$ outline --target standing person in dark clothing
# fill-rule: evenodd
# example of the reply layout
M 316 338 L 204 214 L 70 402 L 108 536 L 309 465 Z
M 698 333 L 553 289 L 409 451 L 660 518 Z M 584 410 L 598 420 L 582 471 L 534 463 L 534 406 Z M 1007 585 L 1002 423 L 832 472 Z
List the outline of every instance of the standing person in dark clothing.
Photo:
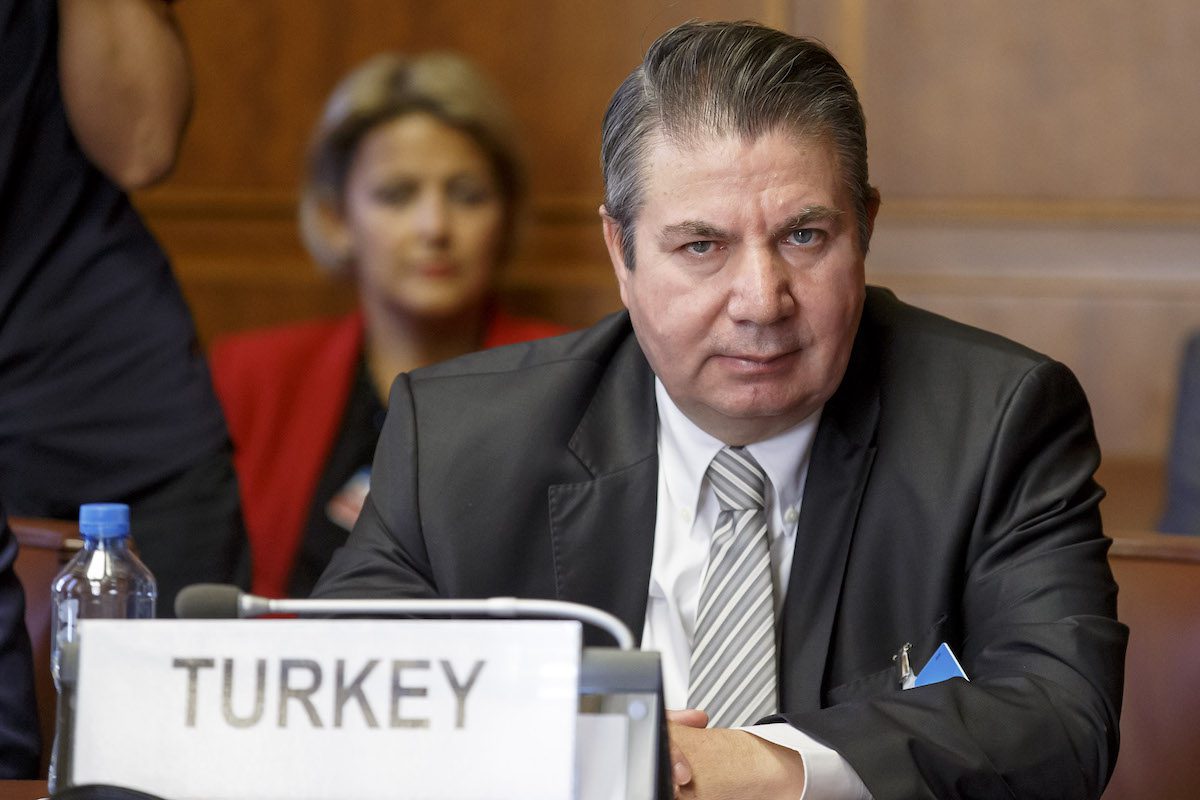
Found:
M 33 779 L 37 773 L 39 749 L 38 722 L 31 663 L 31 647 L 24 623 L 24 599 L 21 586 L 12 568 L 18 551 L 16 540 L 8 526 L 4 511 L 0 505 L 0 779 Z
M 130 503 L 134 533 L 143 557 L 159 579 L 159 615 L 169 615 L 177 589 L 197 580 L 227 581 L 245 568 L 245 539 L 225 427 L 187 308 L 166 258 L 124 193 L 159 180 L 172 168 L 191 107 L 191 76 L 184 44 L 169 4 L 161 0 L 66 0 L 38 2 L 0 0 L 0 285 L 0 498 L 12 514 L 73 519 L 81 502 L 104 500 Z

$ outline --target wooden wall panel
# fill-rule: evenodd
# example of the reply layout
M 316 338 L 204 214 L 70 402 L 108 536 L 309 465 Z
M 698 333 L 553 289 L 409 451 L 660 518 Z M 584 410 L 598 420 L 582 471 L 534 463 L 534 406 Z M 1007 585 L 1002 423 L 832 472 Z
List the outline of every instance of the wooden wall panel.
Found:
M 870 2 L 866 18 L 863 93 L 871 132 L 874 174 L 887 193 L 901 197 L 1195 200 L 1200 182 L 1200 159 L 1191 156 L 1200 133 L 1200 6 L 1188 0 L 1129 3 L 1116 0 L 1007 1 L 968 0 L 952 3 Z
M 1004 334 L 1068 364 L 1078 375 L 1092 403 L 1101 445 L 1111 455 L 1146 460 L 1161 459 L 1170 432 L 1181 343 L 1190 330 L 1200 329 L 1200 291 L 1194 253 L 1200 252 L 1200 230 L 1156 225 L 1114 229 L 1105 225 L 996 223 L 948 224 L 889 220 L 884 207 L 868 266 L 868 279 L 891 287 L 904 299 L 956 319 Z
M 257 0 L 207 0 L 178 7 L 192 53 L 198 90 L 195 114 L 177 171 L 166 185 L 141 195 L 138 203 L 174 257 L 205 342 L 221 333 L 323 312 L 338 313 L 352 300 L 344 287 L 331 288 L 310 266 L 294 232 L 295 196 L 310 131 L 328 92 L 345 72 L 379 51 L 459 50 L 486 71 L 511 103 L 529 155 L 532 196 L 516 255 L 503 284 L 512 307 L 581 326 L 618 307 L 599 233 L 597 209 L 603 196 L 598 157 L 600 119 L 613 90 L 638 62 L 647 44 L 665 28 L 688 18 L 753 17 L 780 22 L 785 5 L 776 0 L 753 3 L 724 0 L 689 2 L 625 0 L 605 4 L 535 0 L 447 0 L 434 4 L 418 0 Z
M 292 188 L 297 180 L 307 138 L 324 98 L 346 71 L 377 52 L 392 50 L 410 53 L 452 48 L 468 56 L 489 74 L 512 105 L 530 152 L 533 184 L 539 196 L 587 194 L 599 198 L 598 153 L 599 123 L 607 101 L 622 78 L 638 63 L 645 48 L 663 29 L 691 17 L 762 16 L 769 3 L 708 0 L 701 2 L 622 0 L 612 2 L 525 0 L 312 0 L 300 3 L 289 0 L 206 0 L 180 5 L 179 12 L 195 62 L 198 101 L 191 133 L 172 187 Z
M 620 306 L 595 216 L 602 192 L 598 163 L 599 120 L 610 95 L 657 33 L 685 18 L 751 18 L 825 40 L 859 84 L 868 117 L 872 172 L 886 199 L 868 269 L 872 280 L 894 286 L 902 297 L 1022 340 L 1069 363 L 1091 396 L 1103 446 L 1110 457 L 1160 461 L 1169 429 L 1178 349 L 1187 330 L 1200 324 L 1200 162 L 1192 153 L 1200 132 L 1200 7 L 1187 0 L 1152 0 L 1134 5 L 1114 0 L 911 2 L 888 0 L 502 0 L 254 0 L 205 0 L 177 5 L 191 47 L 197 82 L 197 108 L 178 170 L 166 185 L 137 199 L 174 259 L 205 341 L 222 332 L 339 311 L 354 302 L 349 287 L 332 285 L 314 270 L 295 233 L 295 193 L 309 132 L 325 96 L 343 72 L 379 50 L 459 49 L 478 63 L 510 99 L 531 156 L 532 197 L 516 258 L 502 278 L 504 300 L 513 308 L 581 326 Z
M 792 34 L 816 38 L 830 49 L 857 83 L 862 59 L 864 8 L 861 0 L 794 0 L 788 5 L 785 23 L 779 26 Z

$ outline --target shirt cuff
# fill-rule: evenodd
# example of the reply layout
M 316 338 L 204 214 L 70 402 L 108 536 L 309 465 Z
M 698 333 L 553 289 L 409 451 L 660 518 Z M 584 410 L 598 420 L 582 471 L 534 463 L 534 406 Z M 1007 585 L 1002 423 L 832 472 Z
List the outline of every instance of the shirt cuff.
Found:
M 740 728 L 765 740 L 798 752 L 803 762 L 805 774 L 805 785 L 797 800 L 874 800 L 851 765 L 834 750 L 820 743 L 802 731 L 786 723 L 769 723 Z

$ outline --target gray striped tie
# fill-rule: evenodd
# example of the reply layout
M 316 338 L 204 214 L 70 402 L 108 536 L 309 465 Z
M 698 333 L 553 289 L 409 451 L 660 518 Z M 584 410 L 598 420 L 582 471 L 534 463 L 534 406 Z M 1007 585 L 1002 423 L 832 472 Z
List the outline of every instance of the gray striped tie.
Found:
M 689 707 L 704 709 L 709 715 L 711 727 L 733 727 L 752 723 L 777 710 L 777 677 L 773 588 L 765 506 L 765 476 L 760 466 L 746 450 L 727 447 L 717 454 L 706 473 L 721 507 L 710 548 L 709 564 L 702 583 L 690 664 Z

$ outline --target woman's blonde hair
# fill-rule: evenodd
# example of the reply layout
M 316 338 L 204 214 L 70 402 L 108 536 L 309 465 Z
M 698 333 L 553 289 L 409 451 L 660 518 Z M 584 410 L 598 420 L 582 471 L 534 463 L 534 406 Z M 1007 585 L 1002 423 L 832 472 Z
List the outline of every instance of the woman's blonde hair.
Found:
M 426 113 L 471 137 L 487 156 L 493 168 L 505 210 L 505 227 L 499 257 L 504 258 L 510 249 L 515 217 L 524 195 L 525 178 L 511 115 L 492 84 L 467 60 L 453 53 L 431 53 L 411 58 L 392 53 L 375 56 L 343 78 L 329 98 L 312 138 L 300 200 L 299 221 L 304 243 L 315 260 L 333 274 L 345 273 L 349 254 L 332 237 L 323 213 L 341 211 L 346 178 L 361 139 L 377 126 L 411 113 Z

